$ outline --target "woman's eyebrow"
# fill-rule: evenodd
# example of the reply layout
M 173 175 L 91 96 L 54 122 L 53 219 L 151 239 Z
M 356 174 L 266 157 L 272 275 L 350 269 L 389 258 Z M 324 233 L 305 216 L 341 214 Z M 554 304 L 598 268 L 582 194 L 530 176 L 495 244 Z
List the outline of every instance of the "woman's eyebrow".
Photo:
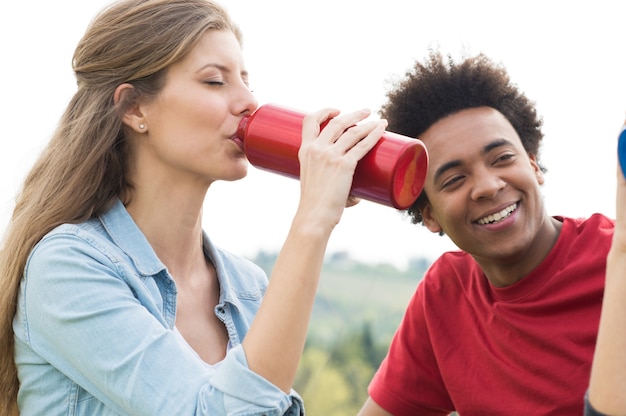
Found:
M 232 71 L 226 66 L 221 64 L 215 63 L 208 63 L 204 65 L 196 72 L 200 72 L 207 68 L 216 68 L 221 71 L 225 73 L 231 73 Z M 249 76 L 249 75 L 248 71 L 244 70 L 240 71 L 240 75 L 244 80 L 248 80 Z

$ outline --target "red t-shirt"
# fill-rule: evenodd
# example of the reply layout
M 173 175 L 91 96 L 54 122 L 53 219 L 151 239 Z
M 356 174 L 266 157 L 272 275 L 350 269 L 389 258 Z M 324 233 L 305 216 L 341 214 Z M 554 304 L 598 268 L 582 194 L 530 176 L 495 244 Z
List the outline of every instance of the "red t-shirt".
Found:
M 388 354 L 369 386 L 369 394 L 376 403 L 396 416 L 444 415 L 456 410 L 463 416 L 476 415 L 582 415 L 584 394 L 588 384 L 600 313 L 604 283 L 606 258 L 611 243 L 614 221 L 596 213 L 587 220 L 562 218 L 563 226 L 557 242 L 545 260 L 530 274 L 515 284 L 500 289 L 491 286 L 476 262 L 465 252 L 452 252 L 442 255 L 430 268 L 418 286 L 390 346 Z

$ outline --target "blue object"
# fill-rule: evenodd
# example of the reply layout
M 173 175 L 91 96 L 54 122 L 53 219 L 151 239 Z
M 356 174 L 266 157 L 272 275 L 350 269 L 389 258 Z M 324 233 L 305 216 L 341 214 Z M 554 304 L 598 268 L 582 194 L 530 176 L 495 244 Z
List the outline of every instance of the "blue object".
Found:
M 626 178 L 626 125 L 624 125 L 619 136 L 618 143 L 618 154 L 620 166 L 623 174 Z

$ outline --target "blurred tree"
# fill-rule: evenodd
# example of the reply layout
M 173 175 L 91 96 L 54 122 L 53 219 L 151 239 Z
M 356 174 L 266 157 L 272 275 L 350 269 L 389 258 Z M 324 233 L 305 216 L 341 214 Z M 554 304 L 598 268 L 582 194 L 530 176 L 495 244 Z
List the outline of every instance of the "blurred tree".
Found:
M 338 369 L 328 365 L 329 357 L 325 351 L 313 347 L 307 349 L 303 355 L 295 386 L 296 390 L 300 393 L 305 403 L 307 415 L 316 416 L 314 415 L 341 416 L 354 415 L 358 411 L 352 411 L 351 406 L 351 388 L 343 374 Z
M 359 330 L 346 334 L 330 344 L 326 341 L 312 340 L 308 342 L 303 355 L 294 388 L 303 396 L 308 415 L 315 416 L 352 416 L 356 414 L 367 397 L 367 387 L 386 351 L 386 344 L 376 344 L 369 321 L 365 322 Z

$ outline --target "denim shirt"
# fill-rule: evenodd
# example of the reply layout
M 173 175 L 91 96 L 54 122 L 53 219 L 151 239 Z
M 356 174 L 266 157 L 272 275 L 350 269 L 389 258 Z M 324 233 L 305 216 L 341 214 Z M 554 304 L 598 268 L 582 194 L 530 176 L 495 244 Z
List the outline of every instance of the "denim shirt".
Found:
M 175 329 L 177 290 L 174 281 L 120 201 L 116 201 L 113 207 L 101 216 L 79 224 L 63 224 L 47 234 L 35 247 L 29 257 L 19 292 L 17 311 L 14 321 L 15 356 L 20 384 L 18 399 L 21 415 L 169 415 L 304 415 L 301 398 L 293 391 L 289 395 L 249 369 L 241 343 L 257 311 L 267 284 L 267 275 L 251 262 L 214 247 L 204 234 L 205 253 L 215 267 L 220 285 L 220 300 L 214 311 L 227 327 L 230 347 L 224 360 L 216 366 L 206 365 Z

